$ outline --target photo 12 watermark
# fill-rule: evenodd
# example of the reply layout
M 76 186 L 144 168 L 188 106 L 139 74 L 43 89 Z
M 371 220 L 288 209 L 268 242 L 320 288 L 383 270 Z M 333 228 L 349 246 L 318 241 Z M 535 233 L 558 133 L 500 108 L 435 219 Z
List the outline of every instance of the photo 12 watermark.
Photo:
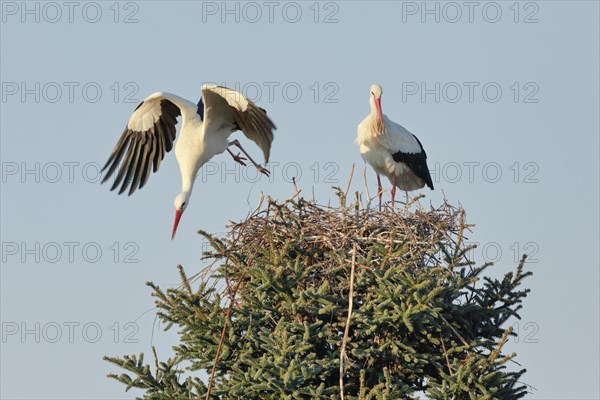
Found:
M 540 183 L 540 166 L 537 162 L 531 161 L 515 161 L 510 163 L 491 161 L 452 161 L 444 162 L 434 161 L 428 163 L 429 170 L 433 183 L 447 183 L 451 184 L 464 183 L 479 183 L 494 184 L 502 182 L 508 182 L 516 184 L 536 184 Z
M 503 83 L 495 81 L 464 81 L 460 82 L 454 81 L 445 82 L 437 81 L 404 81 L 401 85 L 401 98 L 403 103 L 415 102 L 426 103 L 487 103 L 491 104 L 509 102 L 521 104 L 536 104 L 540 102 L 540 84 L 532 81 Z
M 205 82 L 205 84 L 222 86 L 234 90 L 249 100 L 257 104 L 266 103 L 290 103 L 294 104 L 302 101 L 311 103 L 334 104 L 339 103 L 340 99 L 340 85 L 334 81 L 328 81 L 320 82 L 316 81 L 308 82 L 304 82 L 289 80 L 288 81 L 236 82 Z M 234 93 L 224 95 L 227 97 L 232 96 L 240 96 Z
M 34 23 L 39 24 L 57 24 L 61 23 L 72 24 L 78 23 L 97 24 L 103 22 L 130 24 L 139 24 L 140 6 L 143 2 L 136 2 L 130 1 L 120 2 L 116 1 L 110 2 L 101 1 L 97 2 L 93 1 L 2 1 L 0 4 L 1 20 L 3 24 L 13 24 L 17 23 L 28 24 Z
M 468 240 L 465 241 L 466 249 L 464 254 L 467 259 L 472 261 L 478 265 L 482 265 L 486 263 L 496 264 L 503 263 L 507 265 L 511 265 L 518 264 L 525 253 L 527 256 L 525 263 L 530 264 L 536 264 L 540 263 L 540 246 L 538 242 L 532 240 L 518 241 L 503 243 L 495 241 L 487 242 L 477 242 Z M 447 255 L 441 249 L 435 253 L 430 255 L 432 261 L 437 263 L 441 260 L 447 259 Z
M 55 343 L 83 343 L 94 344 L 100 341 L 114 343 L 139 343 L 138 335 L 140 330 L 139 325 L 135 322 L 113 322 L 108 324 L 91 321 L 80 322 L 74 321 L 36 321 L 32 322 L 18 321 L 2 321 L 1 326 L 1 338 L 3 344 L 14 343 L 28 344 Z
M 140 246 L 136 241 L 105 243 L 101 243 L 94 241 L 83 242 L 79 241 L 2 241 L 1 246 L 2 263 L 6 265 L 33 263 L 38 264 L 42 263 L 53 264 L 59 263 L 76 264 L 95 264 L 101 261 L 106 262 L 112 262 L 116 264 L 136 264 L 140 262 L 139 257 Z
M 530 321 L 526 322 L 521 321 L 517 321 L 511 325 L 513 330 L 514 336 L 512 334 L 508 338 L 508 342 L 512 341 L 513 343 L 534 344 L 540 343 L 539 333 L 540 327 L 538 323 Z
M 526 263 L 531 264 L 536 264 L 540 262 L 539 257 L 540 248 L 539 244 L 535 241 L 514 242 L 508 243 L 501 243 L 493 241 L 484 243 L 468 241 L 467 243 L 470 248 L 466 253 L 467 257 L 477 262 L 488 263 L 498 263 L 502 261 L 506 261 L 517 264 L 520 261 L 523 254 L 527 254 Z
M 268 23 L 285 23 L 294 24 L 305 22 L 316 24 L 337 24 L 340 20 L 340 3 L 331 1 L 322 2 L 268 1 L 257 2 L 253 1 L 202 1 L 201 6 L 201 23 L 243 23 L 247 24 Z
M 97 162 L 63 161 L 58 162 L 54 161 L 41 162 L 37 161 L 31 162 L 23 162 L 7 161 L 1 163 L 1 180 L 3 184 L 11 183 L 30 184 L 35 184 L 44 183 L 48 184 L 67 183 L 99 183 L 102 178 L 102 166 Z
M 471 24 L 478 23 L 495 24 L 503 22 L 518 24 L 539 24 L 540 8 L 540 3 L 528 1 L 409 1 L 403 1 L 401 5 L 401 17 L 402 23 L 444 23 L 449 24 L 466 23 Z
M 97 103 L 104 100 L 109 102 L 137 104 L 141 101 L 139 95 L 139 85 L 135 82 L 111 82 L 105 83 L 94 81 L 64 81 L 60 82 L 54 81 L 1 81 L 1 103 L 72 103 Z
M 204 183 L 217 181 L 223 183 L 256 183 L 260 181 L 266 180 L 270 183 L 278 182 L 293 183 L 311 183 L 338 184 L 340 181 L 340 166 L 337 162 L 325 161 L 304 162 L 290 161 L 283 163 L 275 161 L 270 162 L 265 166 L 270 172 L 268 177 L 262 174 L 253 165 L 241 166 L 240 164 L 228 162 L 219 162 L 209 161 L 203 165 L 198 174 L 197 180 Z

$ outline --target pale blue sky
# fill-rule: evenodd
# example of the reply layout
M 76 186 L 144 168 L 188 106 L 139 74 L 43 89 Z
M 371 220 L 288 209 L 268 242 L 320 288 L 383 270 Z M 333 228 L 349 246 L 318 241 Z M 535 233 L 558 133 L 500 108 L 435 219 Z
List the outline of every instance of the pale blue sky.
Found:
M 164 287 L 178 282 L 177 263 L 192 272 L 205 265 L 199 259 L 204 243 L 195 231 L 224 232 L 227 221 L 240 219 L 256 204 L 260 191 L 282 199 L 292 193 L 291 177 L 296 175 L 305 194 L 326 202 L 333 197 L 331 186 L 345 184 L 353 162 L 362 174 L 363 165 L 354 142 L 358 122 L 368 113 L 369 84 L 376 82 L 383 86 L 383 112 L 416 134 L 427 150 L 436 191 L 425 190 L 425 204 L 439 205 L 443 197 L 466 208 L 469 222 L 477 224 L 469 240 L 483 245 L 474 255 L 480 261 L 498 261 L 492 271 L 496 277 L 515 267 L 515 252 L 536 252 L 528 266 L 535 274 L 524 283 L 532 290 L 516 327 L 522 335 L 508 345 L 528 372 L 522 380 L 536 388 L 529 399 L 590 399 L 599 398 L 599 226 L 599 98 L 598 1 L 475 2 L 471 9 L 463 3 L 429 3 L 415 2 L 376 2 L 272 3 L 227 3 L 228 14 L 221 2 L 159 1 L 76 3 L 71 7 L 59 3 L 1 2 L 1 155 L 2 159 L 1 398 L 122 399 L 140 394 L 104 377 L 108 372 L 121 372 L 100 357 L 150 351 L 151 342 L 166 359 L 178 336 L 153 327 L 152 299 L 144 282 L 152 280 Z M 272 178 L 254 181 L 254 170 L 239 170 L 228 155 L 218 155 L 200 176 L 174 242 L 170 242 L 174 198 L 180 191 L 179 171 L 172 153 L 144 189 L 128 199 L 97 183 L 97 166 L 105 162 L 137 102 L 157 90 L 168 91 L 197 102 L 202 82 L 215 82 L 241 89 L 269 113 L 278 126 L 272 152 Z M 258 148 L 237 134 L 257 158 Z M 355 177 L 353 190 L 362 190 L 362 176 Z M 372 191 L 375 176 L 368 171 Z

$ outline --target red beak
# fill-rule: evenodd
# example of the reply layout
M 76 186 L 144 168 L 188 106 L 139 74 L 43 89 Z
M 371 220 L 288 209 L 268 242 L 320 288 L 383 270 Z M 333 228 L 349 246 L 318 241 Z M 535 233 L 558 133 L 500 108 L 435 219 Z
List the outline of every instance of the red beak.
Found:
M 179 222 L 182 215 L 182 211 L 180 210 L 176 210 L 175 218 L 174 223 L 172 234 L 172 240 L 174 239 Z
M 381 107 L 381 102 L 380 98 L 377 98 L 376 97 L 375 102 L 378 112 L 381 124 L 383 125 L 383 121 Z

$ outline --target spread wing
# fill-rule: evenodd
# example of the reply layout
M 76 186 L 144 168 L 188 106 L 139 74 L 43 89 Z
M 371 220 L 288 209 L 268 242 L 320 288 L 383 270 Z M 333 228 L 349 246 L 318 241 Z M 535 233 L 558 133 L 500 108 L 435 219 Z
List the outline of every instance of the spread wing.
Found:
M 228 134 L 234 131 L 239 130 L 243 131 L 246 137 L 252 140 L 260 147 L 263 152 L 265 163 L 269 160 L 271 144 L 273 140 L 273 131 L 277 128 L 267 115 L 265 110 L 257 106 L 238 92 L 221 86 L 211 85 L 202 85 L 202 91 L 204 102 L 204 114 L 205 132 L 214 132 L 223 129 L 229 130 Z
M 122 135 L 102 170 L 107 170 L 102 182 L 106 181 L 118 171 L 111 189 L 116 189 L 120 184 L 119 194 L 123 193 L 129 185 L 129 196 L 136 190 L 145 186 L 151 171 L 157 172 L 166 153 L 172 149 L 176 134 L 177 117 L 188 112 L 195 112 L 196 106 L 191 102 L 169 93 L 158 92 L 149 96 L 139 104 L 131 116 Z

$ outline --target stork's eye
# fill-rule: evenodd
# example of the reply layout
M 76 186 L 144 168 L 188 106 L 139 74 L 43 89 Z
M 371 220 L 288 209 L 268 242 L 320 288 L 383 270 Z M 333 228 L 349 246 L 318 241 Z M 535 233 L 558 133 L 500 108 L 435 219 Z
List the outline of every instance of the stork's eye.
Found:
M 371 92 L 371 95 L 374 95 L 374 92 Z

